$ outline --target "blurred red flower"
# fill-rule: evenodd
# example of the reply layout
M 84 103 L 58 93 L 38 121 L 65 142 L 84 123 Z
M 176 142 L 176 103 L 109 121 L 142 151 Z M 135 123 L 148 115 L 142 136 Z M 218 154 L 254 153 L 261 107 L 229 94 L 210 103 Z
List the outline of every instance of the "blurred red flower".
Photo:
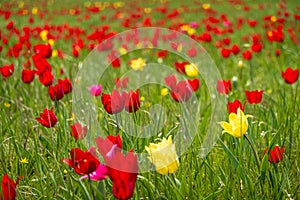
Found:
M 82 139 L 86 136 L 87 132 L 87 126 L 83 126 L 78 122 L 72 125 L 70 125 L 72 132 L 71 130 L 71 135 L 76 139 L 74 140 Z
M 39 80 L 43 85 L 48 87 L 48 86 L 52 85 L 53 81 L 53 77 L 54 78 L 51 72 L 50 71 L 46 71 L 40 74 L 39 75 Z
M 231 52 L 235 55 L 236 55 L 240 52 L 240 48 L 239 47 L 237 44 L 234 44 L 231 49 Z
M 232 102 L 228 102 L 227 107 L 229 113 L 233 113 L 237 114 L 237 111 L 239 107 L 244 113 L 244 108 L 240 101 L 239 100 L 235 100 Z
M 126 94 L 125 105 L 125 110 L 130 113 L 132 112 L 136 112 L 139 109 L 140 105 L 139 91 L 137 89 L 134 93 L 131 89 L 128 93 L 124 93 Z
M 21 78 L 24 83 L 30 83 L 34 80 L 35 70 L 25 69 L 22 70 Z
M 297 69 L 293 70 L 292 68 L 288 68 L 284 71 L 282 71 L 282 77 L 285 81 L 286 83 L 291 84 L 295 83 L 298 79 L 299 75 L 299 70 Z
M 281 148 L 277 145 L 272 149 L 270 149 L 269 154 L 268 161 L 271 163 L 277 163 L 281 161 L 283 156 L 284 150 L 284 146 L 281 147 Z M 265 148 L 264 153 L 267 153 L 268 151 L 268 149 L 266 149 Z
M 250 104 L 256 104 L 260 103 L 262 99 L 262 95 L 264 91 L 263 90 L 257 91 L 259 90 L 251 91 L 246 90 L 245 92 L 247 100 Z
M 252 56 L 252 54 L 250 50 L 247 50 L 243 52 L 242 55 L 245 60 L 251 60 Z
M 51 85 L 48 90 L 48 92 L 50 96 L 50 98 L 54 101 L 58 101 L 63 98 L 64 94 L 64 89 L 62 85 L 58 83 L 59 84 L 57 84 L 53 86 Z
M 232 92 L 232 87 L 231 80 L 226 80 L 228 81 L 222 80 L 218 80 L 217 83 L 217 90 L 219 93 L 220 94 L 228 94 L 231 90 Z
M 64 94 L 67 94 L 71 92 L 73 88 L 72 86 L 72 82 L 67 78 L 66 78 L 62 80 L 60 79 L 58 79 L 58 84 L 60 84 L 63 88 Z
M 33 47 L 35 53 L 42 56 L 42 57 L 46 58 L 50 58 L 52 55 L 52 49 L 50 45 L 51 44 L 38 44 Z
M 23 177 L 18 177 L 18 178 L 15 183 L 7 174 L 4 174 L 3 178 L 2 176 L 2 193 L 0 193 L 0 199 L 5 198 L 2 200 L 15 200 L 15 199 L 17 195 L 16 187 L 17 187 L 19 180 Z
M 189 64 L 190 63 L 185 61 L 183 62 L 176 62 L 174 63 L 176 71 L 183 74 L 186 74 L 185 69 L 185 65 Z
M 118 89 L 121 88 L 123 88 L 121 89 L 127 88 L 127 84 L 129 80 L 129 78 L 127 77 L 122 78 L 124 79 L 120 79 L 119 77 L 115 80 L 115 84 Z
M 100 162 L 97 157 L 95 148 L 91 147 L 86 151 L 84 151 L 79 148 L 74 148 L 70 150 L 71 159 L 63 158 L 62 161 L 63 162 L 73 168 L 77 174 L 82 175 L 84 174 L 87 175 L 93 172 L 97 169 L 100 164 Z
M 43 113 L 40 113 L 40 118 L 36 118 L 36 119 L 39 123 L 45 127 L 50 128 L 50 127 L 54 127 L 57 122 L 57 118 L 55 114 L 54 115 L 54 111 L 53 107 L 52 110 L 49 110 L 45 108 Z
M 5 65 L 1 67 L 0 66 L 0 71 L 3 77 L 6 77 L 4 78 L 11 76 L 14 72 L 14 65 L 12 64 L 8 65 Z
M 117 90 L 113 90 L 111 95 L 109 94 L 104 94 L 103 92 L 101 99 L 103 105 L 107 113 L 112 114 L 116 114 L 120 112 L 124 109 L 125 104 L 125 100 L 126 94 L 124 91 L 122 94 L 118 91 Z
M 121 151 L 122 145 L 122 141 L 119 135 L 117 136 L 109 136 L 105 139 L 99 137 L 95 139 L 99 151 L 104 158 L 106 163 L 107 173 L 113 183 L 112 191 L 114 196 L 118 199 L 129 199 L 133 194 L 138 173 L 138 167 L 137 156 L 130 150 L 125 157 Z

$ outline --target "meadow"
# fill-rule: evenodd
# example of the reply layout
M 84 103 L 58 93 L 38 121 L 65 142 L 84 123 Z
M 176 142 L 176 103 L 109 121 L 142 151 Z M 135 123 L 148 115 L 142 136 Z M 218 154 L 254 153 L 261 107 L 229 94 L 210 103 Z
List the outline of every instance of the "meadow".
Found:
M 300 52 L 300 6 L 294 0 L 266 1 L 234 0 L 183 1 L 179 0 L 69 1 L 47 1 L 5 0 L 0 2 L 0 175 L 1 184 L 0 200 L 27 199 L 291 199 L 300 199 L 300 170 L 299 166 L 300 122 L 299 70 Z

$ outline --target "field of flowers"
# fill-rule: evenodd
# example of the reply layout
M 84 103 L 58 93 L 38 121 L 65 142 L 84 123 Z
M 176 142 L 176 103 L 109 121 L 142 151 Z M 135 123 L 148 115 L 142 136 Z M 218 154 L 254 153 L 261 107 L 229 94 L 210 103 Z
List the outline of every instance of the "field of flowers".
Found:
M 300 99 L 299 93 L 300 35 L 300 7 L 296 0 L 257 1 L 243 0 L 194 0 L 190 1 L 172 0 L 76 1 L 50 1 L 5 0 L 0 2 L 0 177 L 1 184 L 0 200 L 29 199 L 257 199 L 300 199 L 300 150 Z

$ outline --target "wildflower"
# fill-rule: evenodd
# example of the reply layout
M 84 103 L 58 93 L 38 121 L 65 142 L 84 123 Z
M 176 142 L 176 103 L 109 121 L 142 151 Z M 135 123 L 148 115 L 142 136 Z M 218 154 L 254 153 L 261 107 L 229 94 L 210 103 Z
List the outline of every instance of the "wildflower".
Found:
M 99 151 L 104 158 L 105 162 L 106 162 L 107 174 L 111 180 L 113 184 L 112 189 L 113 195 L 118 199 L 128 199 L 132 197 L 134 190 L 138 172 L 138 166 L 137 157 L 132 151 L 132 150 L 128 152 L 126 156 L 122 154 L 121 150 L 122 146 L 122 141 L 119 135 L 117 136 L 109 136 L 105 139 L 99 137 L 95 139 Z
M 86 174 L 84 175 L 88 175 L 92 173 L 99 167 L 100 163 L 96 155 L 96 151 L 95 148 L 91 147 L 86 151 L 84 151 L 79 148 L 74 148 L 70 151 L 71 159 L 69 159 L 65 158 L 61 161 L 73 168 L 77 174 L 81 175 Z
M 19 180 L 23 177 L 18 177 L 17 181 L 15 183 L 7 174 L 4 174 L 3 178 L 2 176 L 2 193 L 0 193 L 0 199 L 4 198 L 4 200 L 15 200 L 15 199 L 17 195 L 16 187 L 17 187 Z
M 168 93 L 168 89 L 167 88 L 163 88 L 162 90 L 161 88 L 161 94 L 160 92 L 161 96 L 166 96 Z
M 126 94 L 125 105 L 125 109 L 126 111 L 132 113 L 130 112 L 135 112 L 139 109 L 140 105 L 139 91 L 137 89 L 134 93 L 131 89 L 130 92 L 126 93 L 124 94 Z
M 251 115 L 245 115 L 243 111 L 239 108 L 237 110 L 237 114 L 232 112 L 229 116 L 229 123 L 223 121 L 218 123 L 222 126 L 223 130 L 224 129 L 221 134 L 228 133 L 234 137 L 238 137 L 237 138 L 241 137 L 246 134 L 246 133 L 248 129 L 248 123 L 247 118 L 251 117 Z
M 0 72 L 2 75 L 2 76 L 6 78 L 7 77 L 11 76 L 14 72 L 14 65 L 12 64 L 8 65 L 5 65 L 1 67 L 0 68 Z
M 263 90 L 257 91 L 259 90 L 251 91 L 246 90 L 245 92 L 247 100 L 250 104 L 256 104 L 260 103 L 262 99 L 262 95 L 264 91 Z
M 134 70 L 138 70 L 142 71 L 146 65 L 146 63 L 144 59 L 140 58 L 137 58 L 130 61 L 130 67 Z
M 124 109 L 126 97 L 128 96 L 125 92 L 121 93 L 119 91 L 115 90 L 113 90 L 111 95 L 109 94 L 102 94 L 101 100 L 104 107 L 107 113 L 112 114 L 116 114 L 120 112 Z
M 29 163 L 27 158 L 25 157 L 26 158 L 23 158 L 19 161 L 23 164 L 28 164 Z
M 83 126 L 78 122 L 72 125 L 71 126 L 71 135 L 76 139 L 74 140 L 82 139 L 86 136 L 87 132 L 87 126 Z
M 23 69 L 25 70 L 22 70 L 21 78 L 24 83 L 28 83 L 28 84 L 32 82 L 34 80 L 35 70 Z
M 54 111 L 53 107 L 52 110 L 49 110 L 45 108 L 43 113 L 40 113 L 40 118 L 36 118 L 36 119 L 39 123 L 45 127 L 50 128 L 50 127 L 54 127 L 57 122 L 57 118 L 55 114 L 54 115 Z
M 196 65 L 192 64 L 187 64 L 184 66 L 186 74 L 191 77 L 194 77 L 198 75 L 198 69 Z
M 217 83 L 217 90 L 219 93 L 220 94 L 228 94 L 231 90 L 232 92 L 232 87 L 231 80 L 226 80 L 228 81 L 222 80 L 218 80 Z
M 72 86 L 72 82 L 67 78 L 66 78 L 62 80 L 60 79 L 58 79 L 58 85 L 59 83 L 62 87 L 65 95 L 66 94 L 67 94 L 71 92 L 73 88 Z
M 286 70 L 282 72 L 282 77 L 285 81 L 286 83 L 291 84 L 295 83 L 298 79 L 299 75 L 299 70 L 297 69 L 293 70 L 292 68 L 287 68 Z
M 175 148 L 175 144 L 173 143 L 172 142 L 172 136 L 169 136 L 168 139 L 164 138 L 163 137 L 162 141 L 156 144 L 154 143 L 150 143 L 150 145 L 145 147 L 145 148 L 149 155 L 148 159 L 155 165 L 157 172 L 164 175 L 167 174 L 173 173 L 178 169 L 179 165 L 179 163 Z
M 243 52 L 242 55 L 245 60 L 251 60 L 252 56 L 252 54 L 250 50 L 247 50 Z
M 239 108 L 243 111 L 244 111 L 244 107 L 243 106 L 239 100 L 236 100 L 232 102 L 228 102 L 227 107 L 229 113 L 237 113 L 238 108 Z
M 92 96 L 99 96 L 101 94 L 102 90 L 102 86 L 99 84 L 95 85 L 93 85 L 89 87 L 89 90 Z
M 280 148 L 277 144 L 274 148 L 269 151 L 269 155 L 268 160 L 270 163 L 275 163 L 275 164 L 281 161 L 282 159 L 282 158 L 284 151 L 284 146 L 283 146 Z M 263 153 L 267 153 L 268 149 L 267 149 L 263 151 L 265 152 Z
M 59 84 L 57 84 L 54 86 L 50 86 L 48 90 L 48 92 L 50 96 L 50 98 L 54 101 L 58 101 L 63 98 L 64 94 L 64 89 L 62 85 L 58 83 Z

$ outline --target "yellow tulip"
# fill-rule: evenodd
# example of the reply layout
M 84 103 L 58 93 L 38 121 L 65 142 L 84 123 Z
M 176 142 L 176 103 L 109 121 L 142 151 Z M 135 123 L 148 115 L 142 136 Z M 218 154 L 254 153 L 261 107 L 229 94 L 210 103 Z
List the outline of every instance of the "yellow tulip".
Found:
M 243 111 L 239 108 L 238 107 L 237 113 L 230 113 L 229 118 L 229 123 L 227 122 L 219 122 L 223 129 L 222 134 L 227 133 L 228 133 L 234 137 L 238 137 L 237 138 L 241 137 L 246 134 L 246 133 L 248 129 L 248 123 L 247 118 L 252 117 L 251 115 L 245 115 Z
M 172 136 L 169 136 L 168 139 L 164 138 L 163 137 L 162 141 L 156 144 L 154 143 L 150 143 L 150 145 L 145 147 L 145 148 L 149 155 L 148 159 L 155 165 L 157 172 L 164 175 L 167 174 L 173 173 L 178 169 L 179 165 L 179 163 L 175 148 L 175 144 L 172 143 Z
M 138 70 L 142 71 L 145 66 L 146 66 L 146 64 L 145 60 L 141 58 L 139 58 L 131 60 L 130 65 L 133 70 Z
M 187 64 L 183 67 L 185 67 L 185 71 L 186 73 L 189 77 L 196 77 L 198 74 L 198 70 L 196 65 L 194 64 Z

